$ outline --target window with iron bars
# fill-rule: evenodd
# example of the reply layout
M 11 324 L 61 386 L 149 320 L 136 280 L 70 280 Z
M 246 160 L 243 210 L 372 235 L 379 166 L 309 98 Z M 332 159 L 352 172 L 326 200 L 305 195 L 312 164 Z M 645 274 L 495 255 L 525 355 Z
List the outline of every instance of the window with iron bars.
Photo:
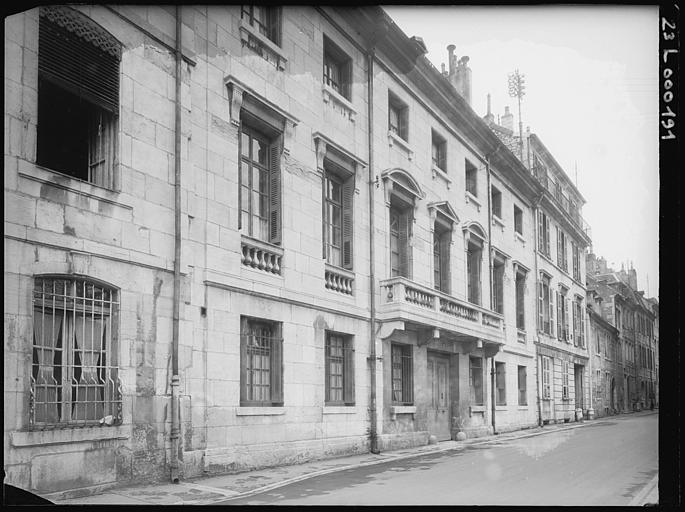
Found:
M 325 342 L 325 405 L 354 405 L 354 350 L 351 336 L 331 332 L 327 332 Z
M 33 305 L 34 309 L 33 328 L 32 370 L 30 378 L 30 429 L 93 425 L 103 423 L 109 425 L 122 423 L 122 397 L 117 358 L 118 340 L 118 298 L 116 290 L 86 279 L 42 276 L 34 279 Z
M 395 404 L 408 405 L 413 405 L 413 370 L 412 345 L 391 344 L 392 376 L 392 401 Z
M 323 83 L 348 100 L 350 100 L 351 96 L 350 88 L 351 84 L 351 58 L 329 39 L 324 37 Z
M 483 379 L 482 358 L 478 357 L 470 357 L 469 360 L 470 393 L 471 403 L 474 405 L 483 405 L 484 401 L 483 394 Z
M 281 336 L 281 323 L 241 317 L 241 355 L 240 406 L 278 406 L 283 405 L 283 365 L 282 350 L 283 340 Z
M 275 7 L 260 6 L 254 5 L 243 5 L 241 8 L 241 18 L 244 20 L 275 44 L 280 46 L 280 9 Z

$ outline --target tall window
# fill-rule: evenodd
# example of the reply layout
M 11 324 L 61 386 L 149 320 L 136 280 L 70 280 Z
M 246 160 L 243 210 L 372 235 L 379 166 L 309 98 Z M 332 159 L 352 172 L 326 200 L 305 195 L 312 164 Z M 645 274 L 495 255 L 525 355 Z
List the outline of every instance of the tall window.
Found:
M 471 403 L 474 405 L 483 405 L 484 402 L 483 397 L 483 377 L 482 358 L 470 356 L 469 361 L 470 392 Z
M 478 197 L 477 167 L 470 162 L 469 160 L 465 160 L 465 169 L 466 191 L 475 197 Z
M 562 399 L 569 399 L 569 365 L 567 361 L 562 361 Z
M 277 45 L 280 45 L 280 8 L 252 5 L 243 5 L 241 9 L 241 18 L 263 35 Z
M 569 313 L 570 315 L 569 300 L 566 295 L 567 293 L 566 289 L 562 288 L 560 292 L 556 292 L 557 312 L 557 338 L 561 341 L 566 341 L 570 340 L 571 334 L 569 330 Z
M 432 162 L 433 166 L 441 170 L 446 171 L 446 147 L 447 145 L 446 140 L 434 131 L 431 132 L 432 140 Z
M 240 406 L 277 406 L 283 404 L 283 362 L 282 347 L 283 343 L 281 323 L 241 317 L 241 330 L 240 349 L 241 353 L 240 398 Z
M 38 63 L 38 87 L 37 164 L 78 179 L 111 189 L 116 188 L 114 168 L 116 151 L 116 124 L 119 108 L 119 69 L 121 46 L 112 36 L 84 15 L 67 6 L 40 7 Z
M 577 298 L 573 302 L 573 327 L 574 331 L 573 333 L 574 345 L 582 347 L 586 346 L 585 345 L 584 328 L 584 315 L 583 308 L 582 299 Z
M 325 344 L 325 401 L 327 405 L 354 405 L 354 352 L 351 336 L 326 331 Z
M 413 405 L 413 370 L 412 349 L 412 345 L 395 344 L 391 344 L 392 374 L 392 402 L 396 404 L 409 405 Z
M 492 214 L 501 220 L 502 217 L 502 194 L 500 190 L 493 186 L 491 188 L 491 194 Z
M 408 139 L 408 106 L 392 93 L 393 92 L 388 91 L 388 130 L 407 142 Z
M 59 426 L 82 426 L 96 423 L 110 415 L 114 423 L 121 423 L 122 401 L 118 371 L 117 346 L 118 342 L 117 319 L 119 303 L 116 290 L 106 287 L 85 279 L 75 278 L 37 277 L 34 282 L 33 303 L 34 310 L 31 385 L 31 403 L 29 423 L 31 430 Z
M 390 263 L 391 277 L 395 277 L 399 276 L 411 278 L 412 262 L 412 257 L 411 248 L 409 242 L 411 235 L 412 217 L 412 208 L 399 202 L 395 203 L 391 203 L 390 212 Z
M 518 405 L 522 406 L 527 405 L 527 370 L 526 366 L 518 366 Z
M 573 265 L 572 270 L 574 279 L 580 281 L 581 279 L 580 262 L 580 258 L 581 254 L 580 247 L 576 243 L 572 241 L 571 243 L 572 251 L 572 255 Z
M 557 242 L 557 263 L 563 270 L 568 271 L 567 245 L 567 237 L 565 233 L 558 227 L 556 228 Z
M 516 324 L 518 329 L 525 330 L 525 281 L 526 277 L 525 273 L 517 271 L 515 281 L 516 307 Z
M 325 173 L 324 224 L 325 258 L 329 264 L 350 269 L 353 263 L 353 218 L 354 174 L 335 173 L 332 166 L 328 166 Z
M 471 234 L 466 241 L 467 249 L 467 298 L 469 302 L 476 304 L 481 304 L 481 272 L 482 250 L 485 241 Z
M 554 303 L 552 298 L 552 294 L 549 276 L 542 274 L 540 280 L 538 283 L 538 311 L 539 315 L 538 320 L 538 329 L 547 334 L 553 336 L 553 315 Z
M 495 374 L 496 386 L 496 405 L 506 405 L 506 385 L 505 362 L 496 362 L 495 364 L 496 376 Z
M 551 399 L 551 394 L 552 362 L 551 358 L 546 356 L 542 356 L 542 399 Z
M 500 314 L 504 314 L 503 296 L 504 298 L 504 278 L 505 262 L 498 258 L 494 258 L 492 274 L 493 283 L 492 287 L 493 291 L 492 298 L 492 310 Z
M 351 76 L 352 62 L 350 57 L 346 54 L 335 44 L 331 40 L 324 36 L 324 52 L 323 75 L 323 83 L 345 98 L 350 100 L 351 96 Z
M 520 235 L 523 235 L 523 212 L 518 206 L 514 205 L 514 231 Z
M 450 250 L 452 230 L 451 224 L 446 224 L 437 218 L 434 224 L 433 247 L 434 271 L 434 288 L 445 293 L 450 293 Z
M 548 216 L 540 210 L 538 210 L 538 250 L 542 253 L 548 257 L 550 257 L 550 222 Z

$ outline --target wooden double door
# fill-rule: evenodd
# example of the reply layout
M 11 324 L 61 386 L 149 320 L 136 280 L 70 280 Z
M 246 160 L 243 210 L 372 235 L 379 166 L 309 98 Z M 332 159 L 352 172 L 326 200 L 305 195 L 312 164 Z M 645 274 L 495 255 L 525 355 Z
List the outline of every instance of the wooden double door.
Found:
M 450 361 L 448 356 L 432 352 L 428 352 L 427 361 L 427 385 L 429 401 L 427 410 L 428 430 L 431 435 L 435 435 L 439 441 L 451 439 L 450 424 L 451 424 L 450 377 L 449 373 L 450 369 Z

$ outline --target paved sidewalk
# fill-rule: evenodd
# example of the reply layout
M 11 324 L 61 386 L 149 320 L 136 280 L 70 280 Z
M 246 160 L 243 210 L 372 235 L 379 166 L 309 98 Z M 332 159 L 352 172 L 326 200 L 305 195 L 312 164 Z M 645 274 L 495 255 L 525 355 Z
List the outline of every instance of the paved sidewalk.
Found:
M 232 498 L 244 497 L 259 493 L 320 475 L 344 470 L 414 457 L 428 453 L 434 453 L 462 449 L 470 445 L 513 440 L 582 427 L 586 425 L 604 421 L 609 421 L 625 415 L 619 415 L 583 422 L 550 425 L 461 441 L 447 441 L 436 444 L 395 451 L 390 451 L 375 455 L 370 453 L 316 461 L 295 465 L 278 467 L 226 475 L 201 477 L 176 484 L 164 482 L 136 486 L 116 487 L 101 493 L 83 497 L 66 499 L 58 495 L 44 495 L 58 505 L 107 504 L 201 505 L 214 504 Z M 649 502 L 655 502 L 653 481 L 635 498 Z M 655 414 L 659 411 L 642 411 L 634 414 Z

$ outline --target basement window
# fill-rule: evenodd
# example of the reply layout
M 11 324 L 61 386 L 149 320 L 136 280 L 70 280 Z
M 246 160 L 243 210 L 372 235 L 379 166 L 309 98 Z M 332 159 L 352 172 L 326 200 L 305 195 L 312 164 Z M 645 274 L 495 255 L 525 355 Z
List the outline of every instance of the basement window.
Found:
M 114 164 L 116 124 L 119 106 L 119 67 L 121 47 L 118 41 L 91 20 L 79 12 L 66 7 L 41 7 L 39 26 L 38 89 L 37 164 L 63 174 L 107 188 L 115 188 Z

